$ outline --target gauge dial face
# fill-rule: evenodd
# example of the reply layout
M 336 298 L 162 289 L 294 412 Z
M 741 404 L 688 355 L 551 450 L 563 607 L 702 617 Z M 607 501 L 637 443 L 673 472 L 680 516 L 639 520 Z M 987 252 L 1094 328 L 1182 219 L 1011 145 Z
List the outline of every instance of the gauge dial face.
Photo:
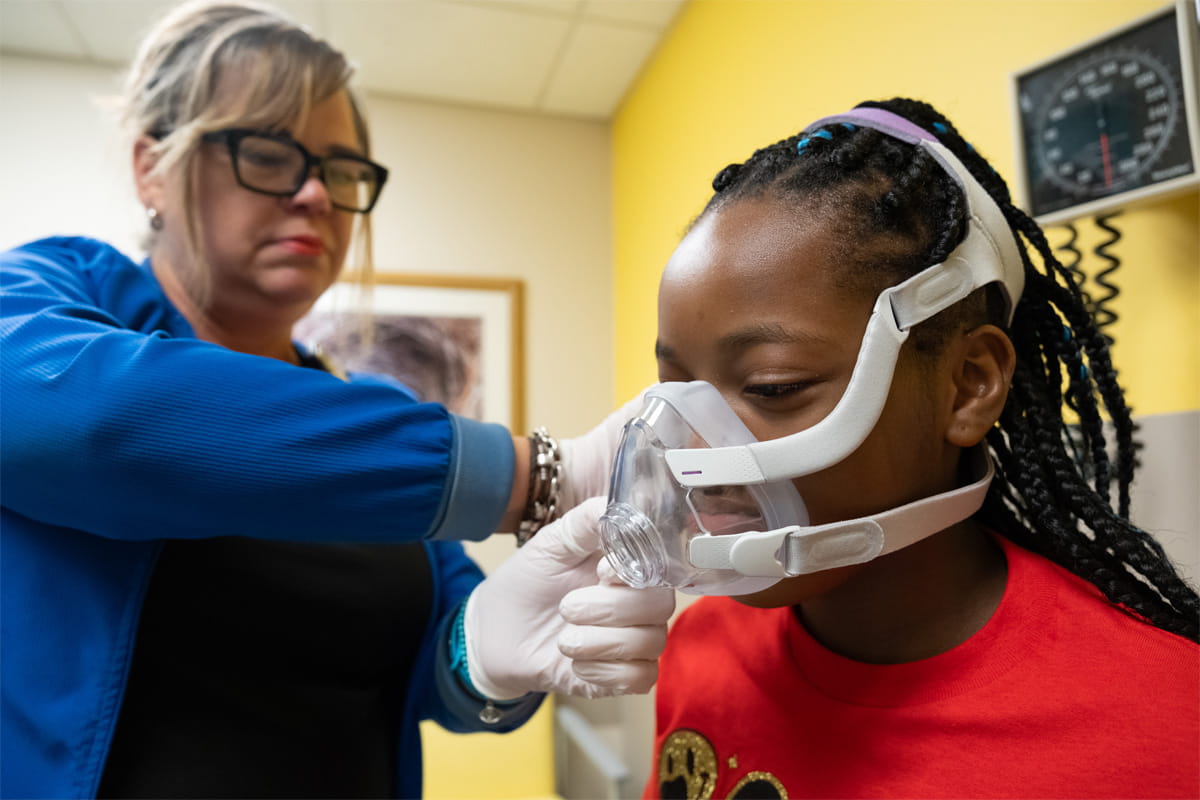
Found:
M 1090 200 L 1141 183 L 1162 155 L 1184 112 L 1179 88 L 1168 70 L 1150 53 L 1133 50 L 1117 50 L 1096 56 L 1065 77 L 1038 110 L 1036 126 L 1039 133 L 1035 155 L 1046 178 L 1065 191 Z
M 1111 39 L 1057 61 L 1019 79 L 1018 87 L 1031 209 L 1035 216 L 1162 182 L 1194 171 L 1187 133 L 1187 119 L 1174 9 Z

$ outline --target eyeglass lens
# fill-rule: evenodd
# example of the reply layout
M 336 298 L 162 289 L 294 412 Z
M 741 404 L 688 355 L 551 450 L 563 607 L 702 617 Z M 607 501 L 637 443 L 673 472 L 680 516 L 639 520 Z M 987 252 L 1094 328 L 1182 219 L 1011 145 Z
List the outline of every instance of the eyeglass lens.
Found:
M 307 177 L 308 167 L 304 153 L 293 144 L 269 138 L 251 135 L 242 138 L 237 147 L 236 165 L 239 179 L 249 188 L 275 194 L 286 195 L 298 191 Z M 366 210 L 371 206 L 379 188 L 377 172 L 369 164 L 354 158 L 330 156 L 321 160 L 321 175 L 333 205 L 350 210 Z

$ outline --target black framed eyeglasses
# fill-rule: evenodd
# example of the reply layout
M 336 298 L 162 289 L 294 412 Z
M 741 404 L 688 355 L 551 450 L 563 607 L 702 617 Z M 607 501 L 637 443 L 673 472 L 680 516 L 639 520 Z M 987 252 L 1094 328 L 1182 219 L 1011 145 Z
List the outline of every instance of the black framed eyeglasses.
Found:
M 237 181 L 244 188 L 267 195 L 290 197 L 299 191 L 316 166 L 334 208 L 360 213 L 369 213 L 377 200 L 388 175 L 386 168 L 363 157 L 347 154 L 316 156 L 289 136 L 248 129 L 235 128 L 209 132 L 201 136 L 201 141 L 224 144 L 228 149 Z

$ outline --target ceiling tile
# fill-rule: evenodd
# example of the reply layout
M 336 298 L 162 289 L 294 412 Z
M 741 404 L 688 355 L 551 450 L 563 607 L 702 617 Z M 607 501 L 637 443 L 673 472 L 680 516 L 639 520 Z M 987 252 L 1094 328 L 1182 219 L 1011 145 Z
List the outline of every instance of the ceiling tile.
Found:
M 592 23 L 578 23 L 567 49 L 539 106 L 542 111 L 602 118 L 609 117 L 658 41 L 658 34 L 654 31 Z
M 344 51 L 358 68 L 357 85 L 363 89 L 409 97 L 603 119 L 610 115 L 663 31 L 685 0 L 268 0 Z M 144 32 L 181 0 L 0 0 L 0 49 L 10 52 L 124 65 L 130 61 Z
M 143 35 L 175 3 L 170 0 L 111 0 L 101 3 L 84 0 L 60 0 L 82 38 L 91 58 L 105 62 L 126 64 L 131 60 Z
M 83 58 L 87 55 L 69 27 L 58 3 L 52 3 L 45 0 L 0 0 L 0 47 L 7 51 L 63 58 Z
M 142 37 L 170 8 L 178 4 L 178 0 L 105 0 L 101 3 L 94 0 L 59 0 L 73 21 L 92 57 L 101 61 L 125 64 L 131 60 Z M 272 4 L 320 34 L 320 15 L 317 0 L 278 0 Z
M 584 19 L 597 19 L 610 20 L 647 26 L 659 30 L 665 29 L 682 6 L 684 0 L 585 0 L 583 11 Z
M 565 39 L 571 22 L 564 19 L 513 11 L 499 6 L 406 0 L 399 21 L 391 4 L 364 0 L 339 0 L 336 14 L 327 14 L 331 39 L 343 46 L 359 66 L 359 84 L 376 90 L 398 94 L 532 110 Z

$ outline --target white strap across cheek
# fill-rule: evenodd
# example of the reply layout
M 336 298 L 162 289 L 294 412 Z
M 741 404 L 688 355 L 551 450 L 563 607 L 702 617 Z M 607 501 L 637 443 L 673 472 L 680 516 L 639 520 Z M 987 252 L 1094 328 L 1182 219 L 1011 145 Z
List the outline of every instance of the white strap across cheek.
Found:
M 978 445 L 971 454 L 976 473 L 982 472 L 982 477 L 960 488 L 921 499 L 874 516 L 816 526 L 791 526 L 771 531 L 694 537 L 689 544 L 689 558 L 694 566 L 705 569 L 732 569 L 743 575 L 761 577 L 791 577 L 869 561 L 882 555 L 897 551 L 968 518 L 982 506 L 994 474 L 994 467 L 984 445 Z
M 909 333 L 898 326 L 891 299 L 905 284 L 881 292 L 870 317 L 849 383 L 837 405 L 825 418 L 810 428 L 781 438 L 728 447 L 669 449 L 665 457 L 675 479 L 681 486 L 748 485 L 788 479 L 820 470 L 840 461 L 858 448 L 874 427 L 886 401 L 899 350 Z
M 874 428 L 886 402 L 899 352 L 913 326 L 931 317 L 969 295 L 978 285 L 976 264 L 990 257 L 991 245 L 976 226 L 971 234 L 945 261 L 881 292 L 872 311 L 848 386 L 834 409 L 816 425 L 788 436 L 731 447 L 676 449 L 667 451 L 666 460 L 676 480 L 683 486 L 743 485 L 769 482 L 807 475 L 841 461 L 857 449 Z

